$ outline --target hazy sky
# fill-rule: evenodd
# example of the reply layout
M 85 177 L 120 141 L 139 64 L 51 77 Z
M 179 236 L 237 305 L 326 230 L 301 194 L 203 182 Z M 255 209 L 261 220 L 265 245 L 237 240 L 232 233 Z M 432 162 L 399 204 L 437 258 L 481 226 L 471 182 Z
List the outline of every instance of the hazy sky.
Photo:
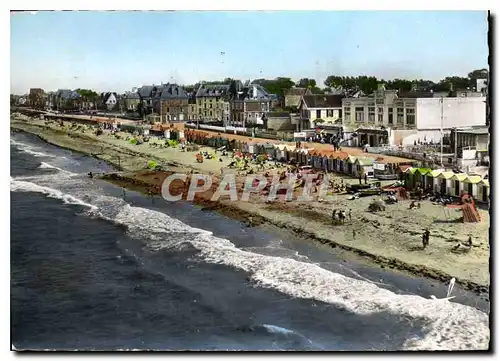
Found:
M 199 80 L 214 80 L 232 77 L 244 80 L 252 78 L 286 76 L 298 81 L 300 77 L 313 77 L 320 83 L 329 75 L 374 75 L 380 78 L 421 78 L 437 80 L 449 75 L 465 76 L 472 70 L 488 66 L 487 12 L 469 11 L 361 12 L 357 11 L 263 12 L 90 12 L 44 12 L 11 14 L 11 93 L 25 93 L 32 87 L 40 87 L 46 90 L 55 90 L 59 88 L 91 88 L 101 91 L 124 91 L 136 86 L 163 82 L 194 83 Z

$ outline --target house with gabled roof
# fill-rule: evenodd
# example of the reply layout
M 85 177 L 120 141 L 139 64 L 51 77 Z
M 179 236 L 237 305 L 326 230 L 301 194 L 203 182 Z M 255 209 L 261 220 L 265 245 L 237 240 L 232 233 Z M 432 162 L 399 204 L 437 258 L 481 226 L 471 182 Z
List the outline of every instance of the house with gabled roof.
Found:
M 80 95 L 75 91 L 68 89 L 58 89 L 55 94 L 55 105 L 57 110 L 75 110 L 79 109 L 79 103 Z
M 284 103 L 285 107 L 290 108 L 288 107 L 293 107 L 297 108 L 299 106 L 302 96 L 306 95 L 310 95 L 312 94 L 309 88 L 294 87 L 287 90 L 284 95 Z
M 218 122 L 222 121 L 226 125 L 229 121 L 229 91 L 230 85 L 226 84 L 201 84 L 196 93 L 196 103 L 198 111 L 198 116 L 199 120 L 212 122 L 214 121 Z
M 272 98 L 267 90 L 262 86 L 258 84 L 253 84 L 246 82 L 244 86 L 240 82 L 236 82 L 236 94 L 231 94 L 230 107 L 230 121 L 231 125 L 244 127 L 249 126 L 263 126 L 267 118 L 267 114 L 270 110 L 271 106 Z
M 301 97 L 298 108 L 301 120 L 301 129 L 310 129 L 315 128 L 317 124 L 329 125 L 333 125 L 341 121 L 342 115 L 342 100 L 345 96 L 342 94 L 313 94 L 309 95 L 305 95 Z
M 185 122 L 188 118 L 188 104 L 189 96 L 181 86 L 176 84 L 165 84 L 155 90 L 157 91 L 153 95 L 155 112 L 160 115 L 161 123 L 170 122 Z

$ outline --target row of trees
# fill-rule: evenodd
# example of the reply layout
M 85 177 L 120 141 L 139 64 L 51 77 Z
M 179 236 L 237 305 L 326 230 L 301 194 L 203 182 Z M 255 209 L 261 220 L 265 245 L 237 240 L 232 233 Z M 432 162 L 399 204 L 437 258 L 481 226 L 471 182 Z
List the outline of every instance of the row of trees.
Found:
M 438 82 L 424 79 L 416 79 L 412 80 L 395 78 L 390 80 L 380 79 L 374 76 L 342 76 L 332 75 L 328 76 L 324 82 L 324 88 L 320 88 L 315 79 L 303 78 L 298 81 L 294 81 L 289 77 L 280 77 L 273 79 L 256 79 L 252 82 L 261 85 L 272 94 L 283 96 L 287 90 L 295 86 L 298 87 L 309 88 L 313 94 L 321 94 L 329 92 L 333 89 L 360 90 L 368 94 L 372 93 L 383 83 L 387 89 L 394 89 L 402 91 L 409 91 L 416 87 L 420 90 L 427 91 L 448 91 L 451 84 L 454 89 L 466 89 L 471 87 L 471 80 L 486 78 L 487 80 L 489 74 L 487 69 L 478 69 L 470 72 L 467 77 L 453 76 L 446 77 Z M 206 81 L 205 84 L 231 84 L 235 80 L 231 78 L 226 78 L 221 81 Z

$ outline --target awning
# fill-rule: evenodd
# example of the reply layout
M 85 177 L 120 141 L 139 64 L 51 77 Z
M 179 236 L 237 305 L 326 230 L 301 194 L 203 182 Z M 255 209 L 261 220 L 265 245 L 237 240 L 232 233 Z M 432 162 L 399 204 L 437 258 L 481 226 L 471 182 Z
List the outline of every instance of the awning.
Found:
M 482 177 L 480 176 L 469 175 L 462 181 L 465 183 L 477 184 L 481 182 L 482 181 Z
M 443 171 L 441 170 L 434 170 L 429 173 L 431 174 L 427 174 L 434 178 L 438 177 Z

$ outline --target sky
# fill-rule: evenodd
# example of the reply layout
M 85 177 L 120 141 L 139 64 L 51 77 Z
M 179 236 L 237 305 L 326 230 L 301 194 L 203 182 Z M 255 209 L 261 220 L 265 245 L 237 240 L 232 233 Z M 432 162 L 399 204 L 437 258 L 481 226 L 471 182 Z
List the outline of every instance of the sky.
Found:
M 437 81 L 447 76 L 466 76 L 472 70 L 488 67 L 487 13 L 483 11 L 269 11 L 226 12 L 218 11 L 172 11 L 168 12 L 120 11 L 110 12 L 96 11 L 11 13 L 11 92 L 17 94 L 27 93 L 31 87 L 42 88 L 47 91 L 63 88 L 89 88 L 99 91 L 125 91 L 142 85 L 175 82 L 179 84 L 193 84 L 201 80 L 216 80 L 230 77 L 242 80 L 260 78 L 291 77 L 295 82 L 304 77 L 313 78 L 322 86 L 327 75 L 373 75 L 379 78 L 421 78 Z

